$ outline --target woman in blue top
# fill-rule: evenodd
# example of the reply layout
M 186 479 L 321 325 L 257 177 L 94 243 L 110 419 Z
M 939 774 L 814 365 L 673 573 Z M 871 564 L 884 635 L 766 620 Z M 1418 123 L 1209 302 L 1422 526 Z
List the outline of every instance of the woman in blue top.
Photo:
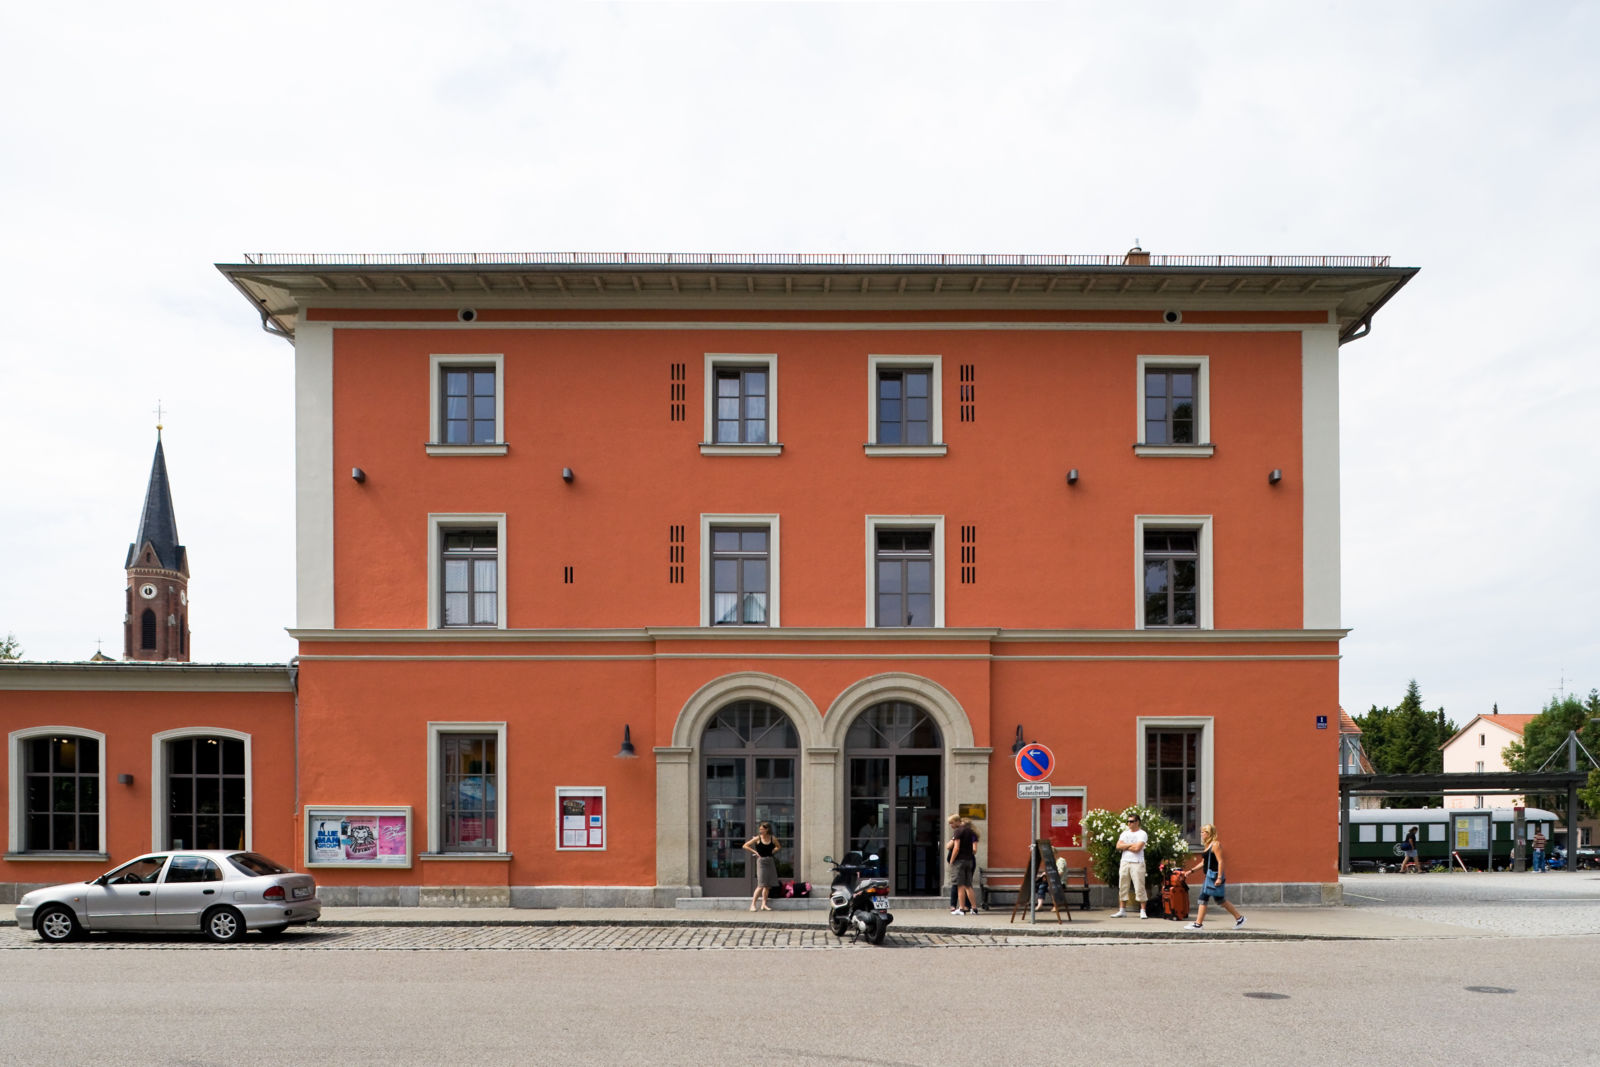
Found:
M 1224 860 L 1214 825 L 1206 824 L 1201 829 L 1201 842 L 1204 847 L 1202 860 L 1205 870 L 1204 883 L 1200 896 L 1196 920 L 1184 929 L 1198 930 L 1203 928 L 1208 902 L 1213 901 L 1227 910 L 1235 918 L 1235 928 L 1244 925 L 1246 919 L 1225 897 L 1226 878 Z M 1203 864 L 1198 862 L 1184 873 L 1190 874 L 1199 869 Z

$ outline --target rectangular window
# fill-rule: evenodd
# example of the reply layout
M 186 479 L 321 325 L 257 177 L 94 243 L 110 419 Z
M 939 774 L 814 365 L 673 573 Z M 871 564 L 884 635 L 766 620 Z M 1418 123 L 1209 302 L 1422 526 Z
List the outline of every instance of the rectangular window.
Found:
M 711 550 L 711 624 L 718 626 L 742 625 L 763 626 L 768 625 L 769 558 L 769 533 L 766 527 L 750 528 L 716 526 L 710 528 Z
M 442 392 L 444 408 L 440 416 L 443 429 L 442 443 L 456 445 L 489 444 L 497 441 L 496 394 L 496 374 L 493 366 L 447 366 L 442 369 Z
M 715 372 L 715 432 L 712 440 L 717 444 L 768 444 L 768 373 L 765 367 L 744 367 L 740 368 L 718 368 Z
M 441 852 L 499 852 L 498 800 L 499 784 L 498 750 L 500 737 L 495 733 L 440 733 L 438 737 L 439 755 L 437 810 L 439 819 L 437 849 Z
M 947 451 L 942 432 L 942 396 L 941 375 L 942 357 L 923 355 L 869 355 L 868 456 L 943 456 Z
M 783 451 L 778 436 L 778 370 L 776 354 L 745 354 L 707 353 L 705 357 L 705 387 L 704 438 L 699 446 L 703 455 L 778 456 Z
M 875 574 L 876 604 L 874 625 L 880 627 L 930 627 L 935 625 L 934 603 L 935 569 L 934 530 L 927 528 L 881 528 L 875 531 Z
M 21 850 L 27 852 L 100 852 L 101 758 L 99 739 L 78 735 L 50 735 L 23 739 L 23 778 Z
M 501 354 L 456 354 L 430 356 L 430 432 L 425 450 L 431 455 L 506 455 L 504 408 L 505 404 L 504 358 Z
M 499 620 L 499 545 L 498 530 L 492 528 L 440 530 L 442 544 L 439 570 L 441 581 L 442 625 L 446 627 L 496 627 Z
M 1146 727 L 1144 742 L 1144 803 L 1162 813 L 1177 825 L 1187 840 L 1199 841 L 1199 829 L 1203 822 L 1201 810 L 1201 779 L 1202 729 L 1198 727 L 1162 727 Z
M 1144 534 L 1144 624 L 1146 628 L 1163 627 L 1197 627 L 1199 623 L 1199 532 L 1195 530 L 1163 529 L 1147 530 Z
M 1198 371 L 1193 368 L 1152 367 L 1145 370 L 1145 423 L 1144 444 L 1196 444 Z
M 1141 355 L 1136 360 L 1137 429 L 1134 450 L 1138 456 L 1208 457 L 1214 454 L 1209 417 L 1209 356 Z
M 879 368 L 877 382 L 877 445 L 932 445 L 932 372 L 930 368 L 887 369 Z

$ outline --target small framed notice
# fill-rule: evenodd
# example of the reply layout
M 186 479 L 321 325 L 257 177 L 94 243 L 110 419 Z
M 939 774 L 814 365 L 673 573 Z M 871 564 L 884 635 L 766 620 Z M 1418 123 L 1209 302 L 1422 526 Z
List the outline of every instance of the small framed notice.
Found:
M 412 811 L 411 806 L 383 806 L 361 805 L 334 806 L 308 805 L 305 809 L 305 862 L 308 867 L 406 868 L 412 867 L 411 835 Z
M 605 787 L 557 787 L 556 792 L 556 846 L 558 850 L 575 850 L 602 851 L 606 849 Z

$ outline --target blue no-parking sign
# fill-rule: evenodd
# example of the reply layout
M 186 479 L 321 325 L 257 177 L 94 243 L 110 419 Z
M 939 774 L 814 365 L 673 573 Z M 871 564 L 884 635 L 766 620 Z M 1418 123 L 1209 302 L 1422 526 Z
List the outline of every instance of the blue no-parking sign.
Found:
M 1048 747 L 1037 743 L 1028 743 L 1017 753 L 1015 765 L 1020 777 L 1026 781 L 1042 781 L 1048 779 L 1055 766 L 1054 755 Z

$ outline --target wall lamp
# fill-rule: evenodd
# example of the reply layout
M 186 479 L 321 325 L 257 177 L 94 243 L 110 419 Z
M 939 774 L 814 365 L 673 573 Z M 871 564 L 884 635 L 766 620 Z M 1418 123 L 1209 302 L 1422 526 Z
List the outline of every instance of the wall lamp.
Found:
M 1079 472 L 1077 468 L 1071 468 L 1067 473 L 1066 480 L 1069 485 L 1075 485 L 1079 478 Z
M 362 468 L 354 467 L 351 472 L 352 479 L 358 483 L 364 483 L 366 479 L 366 473 Z
M 1014 756 L 1022 750 L 1025 746 L 1023 729 L 1019 722 L 1017 727 L 1014 741 L 1012 746 L 1011 751 Z
M 1282 469 L 1275 469 L 1270 470 L 1268 477 L 1269 484 L 1276 485 L 1280 483 L 1282 479 Z
M 614 758 L 621 759 L 632 759 L 637 758 L 637 752 L 635 747 L 631 740 L 631 730 L 630 726 L 625 724 L 624 731 L 624 737 L 621 748 Z
M 124 773 L 120 773 L 117 777 L 118 784 L 125 785 L 132 785 L 134 781 L 134 777 L 132 774 Z
M 573 482 L 574 478 L 573 470 L 569 467 L 563 467 L 561 471 L 561 477 L 564 482 L 569 484 Z

